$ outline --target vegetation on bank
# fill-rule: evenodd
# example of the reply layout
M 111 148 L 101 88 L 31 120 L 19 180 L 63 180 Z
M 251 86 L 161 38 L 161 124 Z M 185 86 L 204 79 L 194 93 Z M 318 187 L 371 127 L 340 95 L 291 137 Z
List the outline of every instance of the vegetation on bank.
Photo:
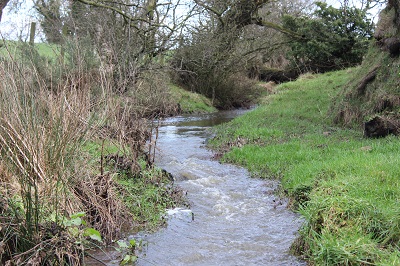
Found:
M 299 238 L 293 245 L 293 250 L 314 265 L 400 265 L 400 253 L 398 249 L 400 238 L 400 218 L 398 208 L 398 200 L 400 196 L 400 160 L 398 154 L 400 147 L 399 137 L 391 136 L 384 138 L 370 139 L 364 138 L 360 123 L 354 125 L 352 129 L 339 127 L 334 122 L 335 115 L 331 108 L 332 101 L 341 93 L 343 88 L 351 84 L 355 73 L 361 72 L 359 67 L 320 75 L 304 75 L 297 81 L 284 84 L 276 87 L 275 92 L 264 99 L 264 103 L 256 109 L 216 129 L 216 137 L 210 142 L 212 147 L 223 154 L 222 161 L 244 165 L 256 177 L 280 179 L 282 183 L 280 193 L 290 197 L 292 207 L 302 214 L 305 219 Z
M 178 111 L 183 114 L 202 113 L 210 113 L 218 111 L 212 104 L 211 100 L 200 94 L 188 91 L 184 89 L 177 85 L 171 84 L 169 87 L 172 97 L 174 101 L 178 107 Z
M 209 103 L 223 109 L 249 106 L 265 91 L 263 86 L 256 86 L 255 77 L 284 81 L 306 71 L 327 71 L 355 65 L 362 59 L 371 35 L 372 25 L 365 17 L 370 7 L 369 2 L 363 10 L 351 9 L 347 2 L 338 10 L 321 4 L 315 13 L 310 1 L 224 1 L 196 1 L 188 12 L 177 12 L 182 4 L 178 1 L 128 1 L 129 5 L 115 2 L 78 0 L 65 3 L 58 1 L 36 1 L 35 5 L 43 32 L 50 45 L 30 45 L 4 41 L 0 53 L 0 229 L 0 264 L 33 265 L 80 265 L 85 263 L 85 249 L 94 243 L 110 243 L 119 238 L 126 228 L 153 228 L 162 223 L 162 210 L 182 203 L 181 192 L 173 186 L 165 173 L 154 166 L 159 118 L 180 113 L 215 110 L 207 107 Z M 399 0 L 388 2 L 374 35 L 373 45 L 361 69 L 351 70 L 354 80 L 344 71 L 322 76 L 306 75 L 302 81 L 281 86 L 259 109 L 230 125 L 218 140 L 222 152 L 230 151 L 223 159 L 248 166 L 255 175 L 282 179 L 282 192 L 292 197 L 292 202 L 307 219 L 295 249 L 316 264 L 398 264 L 398 220 L 394 204 L 398 194 L 395 176 L 398 171 L 396 158 L 397 138 L 391 137 L 385 140 L 364 140 L 358 128 L 345 130 L 334 125 L 340 124 L 353 127 L 369 117 L 378 115 L 385 133 L 399 133 L 398 60 L 400 54 L 399 25 Z M 209 97 L 210 102 L 176 88 L 171 82 Z M 134 241 L 124 245 L 130 250 L 122 263 L 134 261 Z M 291 62 L 296 70 L 285 71 Z M 167 28 L 162 22 L 169 21 Z
M 64 59 L 57 53 L 41 52 L 45 46 L 33 47 L 23 43 L 2 47 L 4 54 L 0 60 L 0 74 L 2 78 L 0 91 L 0 264 L 15 263 L 19 265 L 84 265 L 86 249 L 94 246 L 109 244 L 118 239 L 128 230 L 153 230 L 166 222 L 163 218 L 165 209 L 186 204 L 182 193 L 172 182 L 169 175 L 154 165 L 158 123 L 154 122 L 160 117 L 185 112 L 202 112 L 215 109 L 206 106 L 208 102 L 198 95 L 185 92 L 176 87 L 170 90 L 166 74 L 161 71 L 154 77 L 152 71 L 142 73 L 136 85 L 121 91 L 114 77 L 106 69 L 97 67 L 98 58 L 77 43 L 68 43 Z M 9 54 L 12 48 L 15 54 Z

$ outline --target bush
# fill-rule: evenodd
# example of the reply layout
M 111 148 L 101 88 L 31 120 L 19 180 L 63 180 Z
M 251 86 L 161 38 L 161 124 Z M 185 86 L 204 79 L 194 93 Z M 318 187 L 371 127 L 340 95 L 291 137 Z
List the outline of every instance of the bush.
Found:
M 285 27 L 297 33 L 301 38 L 289 36 L 291 51 L 289 55 L 292 66 L 298 68 L 303 72 L 311 71 L 318 72 L 324 72 L 349 67 L 361 63 L 364 54 L 367 52 L 369 41 L 372 37 L 374 24 L 366 17 L 366 11 L 353 7 L 344 6 L 337 9 L 324 3 L 317 3 L 318 8 L 313 15 L 316 17 L 301 17 L 285 16 L 283 22 Z
M 173 78 L 175 82 L 193 92 L 196 92 L 211 98 L 214 106 L 223 109 L 248 106 L 258 94 L 255 81 L 248 78 L 246 74 L 247 73 L 245 59 L 235 52 L 235 47 L 227 47 L 225 38 L 231 38 L 225 34 L 217 37 L 210 33 L 204 33 L 200 36 L 194 36 L 192 43 L 183 44 L 176 50 L 172 62 L 172 66 L 174 67 Z

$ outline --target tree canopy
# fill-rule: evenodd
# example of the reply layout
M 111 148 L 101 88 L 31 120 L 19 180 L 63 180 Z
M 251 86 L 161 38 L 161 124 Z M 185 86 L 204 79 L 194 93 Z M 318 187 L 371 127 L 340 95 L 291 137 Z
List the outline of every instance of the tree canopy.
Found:
M 374 24 L 366 15 L 367 10 L 360 9 L 355 7 L 343 6 L 339 8 L 335 8 L 324 3 L 318 1 L 317 8 L 312 17 L 301 17 L 285 16 L 283 26 L 297 33 L 303 38 L 292 38 L 289 34 L 290 46 L 290 52 L 289 56 L 292 66 L 300 69 L 301 72 L 309 71 L 320 72 L 349 67 L 361 63 L 362 59 L 368 48 L 369 41 L 372 37 Z

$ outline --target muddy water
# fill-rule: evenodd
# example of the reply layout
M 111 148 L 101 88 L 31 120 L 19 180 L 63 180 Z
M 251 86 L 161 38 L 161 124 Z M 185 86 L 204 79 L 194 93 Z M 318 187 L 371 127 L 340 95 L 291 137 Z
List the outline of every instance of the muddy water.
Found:
M 167 211 L 168 226 L 153 234 L 139 234 L 134 238 L 142 238 L 146 245 L 138 261 L 138 265 L 272 265 L 306 265 L 288 253 L 289 248 L 295 237 L 301 222 L 300 218 L 286 208 L 286 201 L 276 198 L 274 191 L 278 184 L 274 181 L 262 180 L 251 178 L 246 170 L 232 165 L 221 164 L 211 159 L 212 153 L 205 148 L 205 142 L 208 136 L 207 128 L 228 120 L 238 115 L 239 111 L 193 117 L 178 117 L 165 120 L 160 130 L 158 144 L 159 151 L 157 160 L 157 164 L 171 173 L 176 179 L 175 183 L 185 190 L 191 205 L 191 209 L 176 209 Z

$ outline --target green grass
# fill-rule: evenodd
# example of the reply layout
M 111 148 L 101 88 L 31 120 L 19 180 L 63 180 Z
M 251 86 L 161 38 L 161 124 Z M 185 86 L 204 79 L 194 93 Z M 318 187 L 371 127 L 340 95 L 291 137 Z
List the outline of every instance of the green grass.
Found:
M 30 44 L 17 41 L 2 41 L 0 49 L 0 57 L 8 59 L 11 55 L 15 59 L 19 59 L 22 55 L 24 50 L 25 51 L 27 50 L 22 47 L 26 47 Z M 48 60 L 57 60 L 60 56 L 61 51 L 60 50 L 60 46 L 55 44 L 39 43 L 35 43 L 33 47 L 37 51 L 40 56 L 45 58 Z
M 104 158 L 104 171 L 113 173 L 115 177 L 113 178 L 120 186 L 120 197 L 129 210 L 132 215 L 134 228 L 129 229 L 137 231 L 141 230 L 154 231 L 166 222 L 164 218 L 166 209 L 186 205 L 183 195 L 178 187 L 174 186 L 171 182 L 159 168 L 155 167 L 148 168 L 145 161 L 139 159 L 140 170 L 134 177 L 130 171 L 116 168 L 115 165 L 111 164 Z M 87 141 L 82 149 L 91 157 L 89 168 L 90 167 L 95 175 L 100 173 L 100 158 L 115 154 L 129 158 L 128 148 L 124 148 L 112 141 Z
M 236 163 L 247 167 L 255 177 L 278 178 L 282 181 L 282 191 L 291 198 L 292 204 L 306 219 L 296 248 L 312 263 L 316 265 L 399 265 L 400 255 L 398 248 L 400 241 L 400 212 L 397 207 L 400 196 L 400 141 L 398 137 L 391 136 L 383 139 L 365 139 L 360 129 L 345 129 L 334 126 L 331 120 L 330 107 L 334 98 L 352 78 L 353 72 L 358 69 L 349 69 L 284 84 L 277 88 L 277 93 L 267 97 L 262 105 L 255 110 L 216 129 L 217 135 L 211 143 L 214 148 L 223 151 L 229 151 L 223 156 L 223 161 Z
M 209 113 L 217 111 L 215 107 L 212 106 L 211 100 L 197 93 L 187 91 L 180 87 L 176 85 L 171 84 L 169 87 L 172 95 L 175 100 L 180 107 L 182 113 Z
M 173 208 L 180 206 L 186 205 L 179 189 L 171 184 L 169 180 L 164 176 L 161 170 L 157 168 L 143 170 L 139 176 L 132 178 L 120 173 L 117 180 L 118 184 L 125 188 L 125 192 L 123 195 L 123 200 L 133 215 L 134 230 L 140 230 L 153 231 L 166 223 L 165 216 L 166 209 Z

